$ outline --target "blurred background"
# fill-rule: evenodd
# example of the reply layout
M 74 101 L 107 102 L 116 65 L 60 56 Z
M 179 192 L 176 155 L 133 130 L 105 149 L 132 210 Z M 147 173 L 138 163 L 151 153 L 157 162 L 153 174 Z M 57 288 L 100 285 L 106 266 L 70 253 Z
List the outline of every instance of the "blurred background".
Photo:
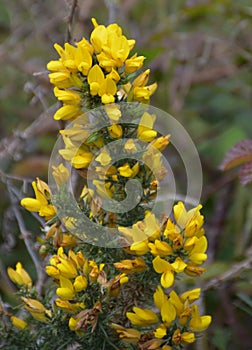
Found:
M 205 291 L 201 307 L 214 318 L 207 335 L 190 348 L 199 350 L 252 349 L 251 325 L 252 321 L 252 185 L 242 186 L 237 177 L 237 170 L 221 172 L 219 167 L 227 151 L 239 140 L 252 138 L 252 71 L 252 5 L 250 0 L 157 0 L 153 1 L 135 0 L 79 0 L 71 26 L 71 11 L 74 0 L 0 0 L 0 146 L 1 171 L 0 176 L 0 292 L 2 301 L 15 304 L 14 292 L 15 288 L 6 277 L 6 266 L 14 266 L 18 259 L 35 279 L 36 277 L 31 255 L 28 251 L 24 239 L 25 235 L 36 244 L 36 238 L 41 230 L 38 219 L 20 209 L 18 200 L 30 191 L 30 182 L 37 176 L 46 180 L 49 157 L 60 127 L 52 118 L 57 106 L 47 75 L 46 68 L 47 62 L 58 57 L 52 45 L 56 42 L 62 45 L 69 38 L 80 40 L 83 36 L 87 37 L 92 29 L 90 18 L 95 17 L 99 23 L 117 22 L 122 28 L 127 37 L 135 39 L 138 54 L 146 56 L 145 67 L 151 67 L 151 82 L 158 81 L 158 89 L 152 99 L 152 105 L 164 110 L 174 116 L 188 131 L 198 150 L 202 164 L 204 183 L 202 194 L 203 213 L 206 219 L 206 230 L 209 241 L 207 272 L 194 283 Z M 179 168 L 177 172 L 177 180 L 181 182 Z

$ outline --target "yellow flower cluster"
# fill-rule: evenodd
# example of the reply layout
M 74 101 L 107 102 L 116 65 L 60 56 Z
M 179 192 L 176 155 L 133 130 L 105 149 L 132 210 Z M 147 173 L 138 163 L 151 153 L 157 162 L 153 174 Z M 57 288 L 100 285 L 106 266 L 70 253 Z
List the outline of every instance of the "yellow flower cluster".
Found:
M 156 84 L 147 86 L 150 70 L 139 73 L 145 58 L 131 53 L 136 41 L 125 38 L 118 24 L 100 25 L 93 19 L 94 28 L 88 40 L 84 38 L 72 45 L 67 42 L 64 47 L 54 44 L 60 59 L 48 62 L 49 78 L 54 87 L 54 94 L 63 105 L 56 111 L 54 119 L 74 121 L 69 128 L 59 131 L 65 144 L 58 154 L 83 177 L 77 185 L 79 193 L 73 206 L 69 194 L 69 170 L 62 164 L 53 167 L 52 174 L 58 188 L 57 194 L 51 192 L 48 185 L 38 178 L 32 184 L 36 198 L 22 198 L 21 205 L 28 210 L 39 214 L 46 222 L 42 237 L 37 238 L 41 244 L 40 255 L 46 259 L 45 270 L 48 276 L 50 288 L 45 291 L 45 296 L 40 296 L 31 278 L 19 261 L 15 268 L 8 267 L 8 276 L 18 286 L 23 306 L 30 317 L 23 319 L 10 314 L 10 324 L 22 331 L 38 332 L 40 342 L 47 342 L 63 328 L 66 339 L 77 346 L 94 349 L 123 348 L 150 350 L 176 350 L 195 341 L 198 333 L 206 330 L 211 322 L 211 316 L 201 316 L 195 301 L 201 297 L 199 288 L 180 293 L 176 292 L 174 286 L 177 275 L 195 277 L 201 275 L 205 270 L 202 264 L 206 261 L 207 240 L 204 233 L 204 218 L 200 211 L 201 205 L 187 211 L 182 201 L 173 206 L 173 218 L 165 218 L 162 223 L 151 210 L 160 182 L 166 175 L 161 152 L 168 146 L 170 135 L 161 136 L 154 128 L 156 116 L 150 113 L 147 105 L 120 103 L 135 101 L 147 103 L 156 89 Z M 83 237 L 91 234 L 82 221 L 82 215 L 116 233 L 115 238 L 123 248 L 113 249 L 93 246 L 83 241 Z M 112 198 L 117 207 L 128 197 L 127 186 L 130 179 L 141 185 L 142 193 L 136 207 L 125 214 L 115 210 L 106 211 L 103 206 L 105 199 Z M 86 110 L 101 106 L 92 116 Z M 75 217 L 76 201 L 81 212 Z M 74 227 L 84 227 L 80 236 Z
M 97 265 L 95 261 L 86 259 L 80 251 L 76 253 L 70 249 L 66 255 L 62 247 L 61 246 L 55 255 L 52 256 L 50 260 L 50 265 L 46 265 L 46 273 L 53 278 L 57 286 L 56 293 L 58 297 L 55 301 L 56 305 L 65 312 L 73 314 L 81 310 L 85 310 L 85 312 L 81 312 L 69 319 L 69 328 L 72 330 L 81 331 L 85 331 L 85 327 L 79 327 L 78 324 L 83 315 L 86 315 L 87 310 L 85 301 L 87 298 L 87 304 L 90 304 L 89 296 L 87 296 L 87 290 L 95 289 L 106 297 L 109 298 L 116 297 L 118 294 L 122 285 L 128 282 L 128 278 L 124 272 L 108 280 L 107 275 L 104 269 L 105 265 L 102 263 Z M 101 312 L 102 305 L 99 299 L 100 310 Z
M 197 305 L 192 305 L 195 300 L 199 299 L 200 295 L 200 289 L 189 290 L 179 296 L 173 289 L 167 296 L 161 286 L 158 286 L 153 296 L 154 304 L 158 312 L 145 308 L 133 307 L 133 312 L 127 312 L 125 316 L 130 320 L 131 324 L 139 328 L 154 326 L 151 330 L 142 332 L 134 328 L 128 328 L 113 324 L 110 326 L 115 329 L 121 339 L 128 343 L 137 344 L 139 349 L 174 349 L 178 346 L 193 343 L 196 339 L 194 332 L 200 332 L 206 330 L 211 322 L 211 316 L 200 316 Z
M 178 202 L 173 209 L 176 224 L 169 218 L 161 230 L 157 220 L 153 214 L 147 213 L 145 219 L 136 223 L 131 228 L 119 227 L 119 231 L 124 234 L 131 246 L 126 250 L 132 254 L 140 256 L 149 253 L 154 257 L 152 261 L 153 267 L 156 273 L 161 274 L 161 285 L 165 288 L 171 287 L 174 283 L 175 274 L 183 272 L 191 276 L 197 276 L 202 274 L 205 269 L 199 266 L 204 263 L 207 258 L 206 250 L 207 248 L 207 240 L 204 234 L 204 227 L 203 229 L 204 218 L 200 213 L 201 205 L 186 212 L 183 202 Z
M 50 82 L 55 86 L 54 95 L 64 104 L 55 114 L 54 118 L 57 120 L 72 120 L 78 117 L 87 109 L 99 106 L 99 104 L 108 104 L 125 100 L 130 101 L 149 102 L 150 97 L 155 91 L 157 87 L 156 83 L 146 86 L 151 71 L 147 70 L 134 79 L 136 73 L 142 66 L 145 58 L 136 54 L 129 56 L 135 44 L 135 40 L 128 40 L 122 33 L 122 29 L 116 24 L 112 24 L 106 27 L 103 25 L 98 25 L 95 19 L 92 19 L 94 29 L 90 36 L 90 41 L 84 38 L 72 45 L 66 42 L 63 49 L 58 43 L 54 45 L 55 49 L 60 57 L 58 60 L 50 61 L 47 66 L 48 70 L 52 72 L 49 74 Z

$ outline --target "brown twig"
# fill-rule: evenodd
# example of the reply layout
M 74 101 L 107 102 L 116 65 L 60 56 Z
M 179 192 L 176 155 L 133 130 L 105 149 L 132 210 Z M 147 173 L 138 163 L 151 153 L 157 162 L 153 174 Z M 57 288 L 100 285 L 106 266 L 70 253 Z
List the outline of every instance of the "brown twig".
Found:
M 204 283 L 202 287 L 203 292 L 212 288 L 217 288 L 223 284 L 224 282 L 232 280 L 241 274 L 244 270 L 248 270 L 251 269 L 252 263 L 252 247 L 251 247 L 247 250 L 246 254 L 246 258 L 242 261 L 235 264 L 228 270 L 218 277 L 216 277 Z
M 70 42 L 72 38 L 72 29 L 73 21 L 76 9 L 78 5 L 78 0 L 73 0 L 70 9 L 70 11 L 67 22 L 68 24 L 66 39 L 66 42 Z

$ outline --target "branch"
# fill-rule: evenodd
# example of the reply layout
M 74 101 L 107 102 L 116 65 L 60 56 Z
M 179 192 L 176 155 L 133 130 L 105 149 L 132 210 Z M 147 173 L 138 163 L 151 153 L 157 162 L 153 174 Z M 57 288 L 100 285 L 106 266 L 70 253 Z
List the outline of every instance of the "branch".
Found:
M 72 38 L 72 28 L 73 22 L 75 11 L 78 5 L 78 0 L 73 0 L 72 3 L 71 8 L 70 6 L 70 11 L 67 22 L 68 24 L 66 39 L 66 42 L 70 42 Z
M 244 260 L 234 265 L 227 271 L 218 277 L 212 279 L 208 281 L 202 286 L 202 290 L 204 291 L 208 290 L 212 288 L 216 288 L 220 287 L 222 283 L 233 279 L 240 275 L 244 270 L 246 270 L 251 269 L 252 263 L 252 247 L 251 247 L 247 250 L 246 255 L 248 257 Z

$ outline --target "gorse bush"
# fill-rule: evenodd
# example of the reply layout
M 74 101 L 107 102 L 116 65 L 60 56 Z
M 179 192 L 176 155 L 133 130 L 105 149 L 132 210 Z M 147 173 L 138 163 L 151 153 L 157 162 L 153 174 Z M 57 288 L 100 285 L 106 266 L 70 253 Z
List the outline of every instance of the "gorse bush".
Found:
M 38 289 L 19 261 L 14 268 L 8 267 L 8 276 L 18 287 L 18 295 L 22 303 L 15 310 L 4 312 L 5 320 L 0 330 L 3 345 L 5 349 L 157 349 L 180 349 L 185 345 L 195 342 L 202 332 L 206 330 L 211 322 L 211 316 L 201 316 L 197 302 L 201 292 L 200 288 L 188 289 L 183 280 L 201 275 L 205 269 L 202 265 L 206 260 L 207 240 L 203 226 L 204 220 L 200 204 L 188 210 L 182 201 L 174 204 L 171 212 L 154 210 L 162 181 L 170 175 L 164 165 L 162 153 L 169 144 L 170 134 L 162 135 L 155 128 L 156 115 L 149 107 L 150 98 L 157 88 L 157 83 L 148 84 L 150 69 L 140 72 L 145 58 L 132 52 L 136 41 L 126 38 L 117 24 L 112 24 L 106 27 L 92 19 L 94 27 L 89 40 L 84 38 L 71 44 L 55 45 L 59 58 L 48 63 L 50 81 L 54 86 L 54 94 L 62 104 L 53 117 L 62 122 L 61 143 L 52 156 L 49 185 L 38 178 L 32 184 L 35 197 L 22 198 L 21 205 L 29 211 L 38 213 L 46 222 L 39 239 L 41 263 L 48 277 L 43 288 Z

